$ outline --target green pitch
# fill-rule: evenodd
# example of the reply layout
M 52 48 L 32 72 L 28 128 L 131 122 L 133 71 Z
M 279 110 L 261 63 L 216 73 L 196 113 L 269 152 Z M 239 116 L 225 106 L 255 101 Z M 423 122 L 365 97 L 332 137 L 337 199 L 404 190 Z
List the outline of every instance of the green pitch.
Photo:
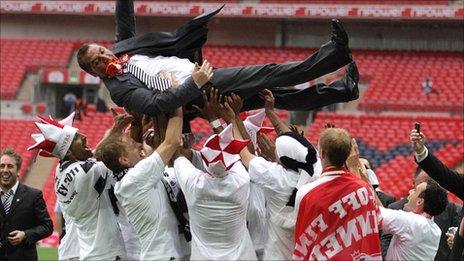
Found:
M 58 260 L 58 255 L 57 250 L 56 248 L 38 247 L 37 248 L 38 256 L 38 260 L 41 261 L 47 261 L 54 260 Z

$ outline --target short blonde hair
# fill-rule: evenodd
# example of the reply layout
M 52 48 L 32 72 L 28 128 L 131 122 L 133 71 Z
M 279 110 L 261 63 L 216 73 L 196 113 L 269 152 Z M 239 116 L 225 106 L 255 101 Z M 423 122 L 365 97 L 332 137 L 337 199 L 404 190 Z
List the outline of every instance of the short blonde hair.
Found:
M 346 130 L 339 128 L 329 128 L 320 133 L 319 145 L 322 152 L 327 161 L 333 166 L 338 168 L 344 166 L 345 163 L 350 154 L 351 148 L 351 138 L 349 134 Z

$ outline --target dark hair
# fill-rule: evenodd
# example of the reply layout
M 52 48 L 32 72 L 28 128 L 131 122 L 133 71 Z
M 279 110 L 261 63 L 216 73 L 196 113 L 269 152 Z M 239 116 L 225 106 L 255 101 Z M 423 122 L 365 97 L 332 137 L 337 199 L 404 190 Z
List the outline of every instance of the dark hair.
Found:
M 119 161 L 119 158 L 127 154 L 127 153 L 124 143 L 119 136 L 114 138 L 110 138 L 103 142 L 99 147 L 99 155 L 102 161 L 107 168 L 114 172 L 118 172 L 125 168 L 125 166 L 121 165 Z
M 21 167 L 22 163 L 22 158 L 20 154 L 18 152 L 11 148 L 6 148 L 1 151 L 0 156 L 1 157 L 5 155 L 6 155 L 14 159 L 16 163 L 17 170 L 19 171 Z
M 418 196 L 424 199 L 424 204 L 423 208 L 424 212 L 432 216 L 436 216 L 440 214 L 445 210 L 448 203 L 447 194 L 445 190 L 435 181 L 431 179 L 428 179 L 426 189 Z
M 80 67 L 80 68 L 88 73 L 93 73 L 92 69 L 90 64 L 86 62 L 83 58 L 86 54 L 89 48 L 92 43 L 85 43 L 84 45 L 80 47 L 77 53 L 77 60 Z
M 324 155 L 327 159 L 329 163 L 335 167 L 339 168 L 345 165 L 345 163 L 350 154 L 351 150 L 351 140 L 350 136 L 346 130 L 339 128 L 329 128 L 324 130 L 321 134 L 320 139 L 320 147 Z

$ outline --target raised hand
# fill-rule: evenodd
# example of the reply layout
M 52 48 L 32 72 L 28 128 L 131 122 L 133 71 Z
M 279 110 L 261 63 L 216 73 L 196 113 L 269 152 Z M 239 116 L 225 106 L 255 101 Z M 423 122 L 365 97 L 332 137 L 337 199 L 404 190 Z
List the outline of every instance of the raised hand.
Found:
M 275 142 L 271 140 L 268 136 L 262 133 L 259 133 L 257 137 L 257 141 L 258 147 L 257 151 L 258 155 L 269 161 L 273 162 L 277 162 L 277 159 L 275 151 Z
M 425 142 L 425 136 L 422 132 L 418 133 L 416 129 L 412 129 L 410 133 L 410 137 L 411 145 L 415 153 L 420 154 L 424 152 L 425 148 L 424 144 Z
M 220 100 L 222 99 L 222 95 L 219 95 L 219 93 L 218 89 L 212 88 L 211 88 L 209 92 L 209 96 L 207 95 L 205 90 L 203 90 L 203 96 L 204 104 L 203 108 L 201 108 L 196 105 L 192 105 L 197 111 L 200 116 L 201 117 L 211 122 L 212 121 L 218 118 L 219 111 L 220 105 Z
M 212 78 L 213 74 L 212 70 L 213 70 L 212 66 L 210 64 L 207 60 L 205 60 L 200 68 L 196 62 L 194 70 L 192 74 L 193 81 L 198 85 L 196 86 L 201 87 L 205 84 Z
M 114 108 L 110 108 L 111 111 L 114 123 L 112 128 L 111 131 L 112 134 L 116 134 L 117 133 L 121 134 L 128 126 L 134 119 L 134 117 L 130 115 L 126 114 L 118 114 L 115 110 Z
M 268 111 L 273 111 L 274 109 L 275 103 L 275 99 L 271 91 L 267 89 L 263 89 L 259 94 L 260 98 L 264 100 L 265 104 L 265 110 Z
M 351 149 L 350 154 L 346 162 L 346 164 L 349 170 L 354 174 L 368 183 L 369 183 L 369 180 L 367 175 L 367 171 L 365 165 L 361 163 L 359 151 L 356 139 L 352 137 L 351 142 Z
M 149 155 L 159 146 L 160 143 L 160 140 L 156 138 L 159 136 L 155 135 L 155 134 L 153 129 L 148 129 L 143 135 L 143 151 L 147 157 Z
M 233 108 L 232 108 L 228 102 L 229 101 L 225 101 L 224 103 L 220 105 L 220 112 L 219 112 L 222 118 L 229 123 L 232 123 L 236 115 Z
M 226 99 L 228 103 L 234 111 L 235 115 L 239 115 L 243 106 L 243 99 L 238 95 L 234 93 L 231 93 L 230 95 L 226 97 Z

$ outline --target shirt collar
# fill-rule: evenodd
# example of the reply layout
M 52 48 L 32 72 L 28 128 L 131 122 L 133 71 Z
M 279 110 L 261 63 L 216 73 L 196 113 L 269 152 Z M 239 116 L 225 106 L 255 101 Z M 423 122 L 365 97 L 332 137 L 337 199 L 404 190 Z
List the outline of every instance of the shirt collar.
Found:
M 12 191 L 13 196 L 14 195 L 19 185 L 19 181 L 17 180 L 14 186 L 10 189 L 6 191 L 3 190 L 3 188 L 2 188 L 2 192 L 7 193 L 5 192 Z

